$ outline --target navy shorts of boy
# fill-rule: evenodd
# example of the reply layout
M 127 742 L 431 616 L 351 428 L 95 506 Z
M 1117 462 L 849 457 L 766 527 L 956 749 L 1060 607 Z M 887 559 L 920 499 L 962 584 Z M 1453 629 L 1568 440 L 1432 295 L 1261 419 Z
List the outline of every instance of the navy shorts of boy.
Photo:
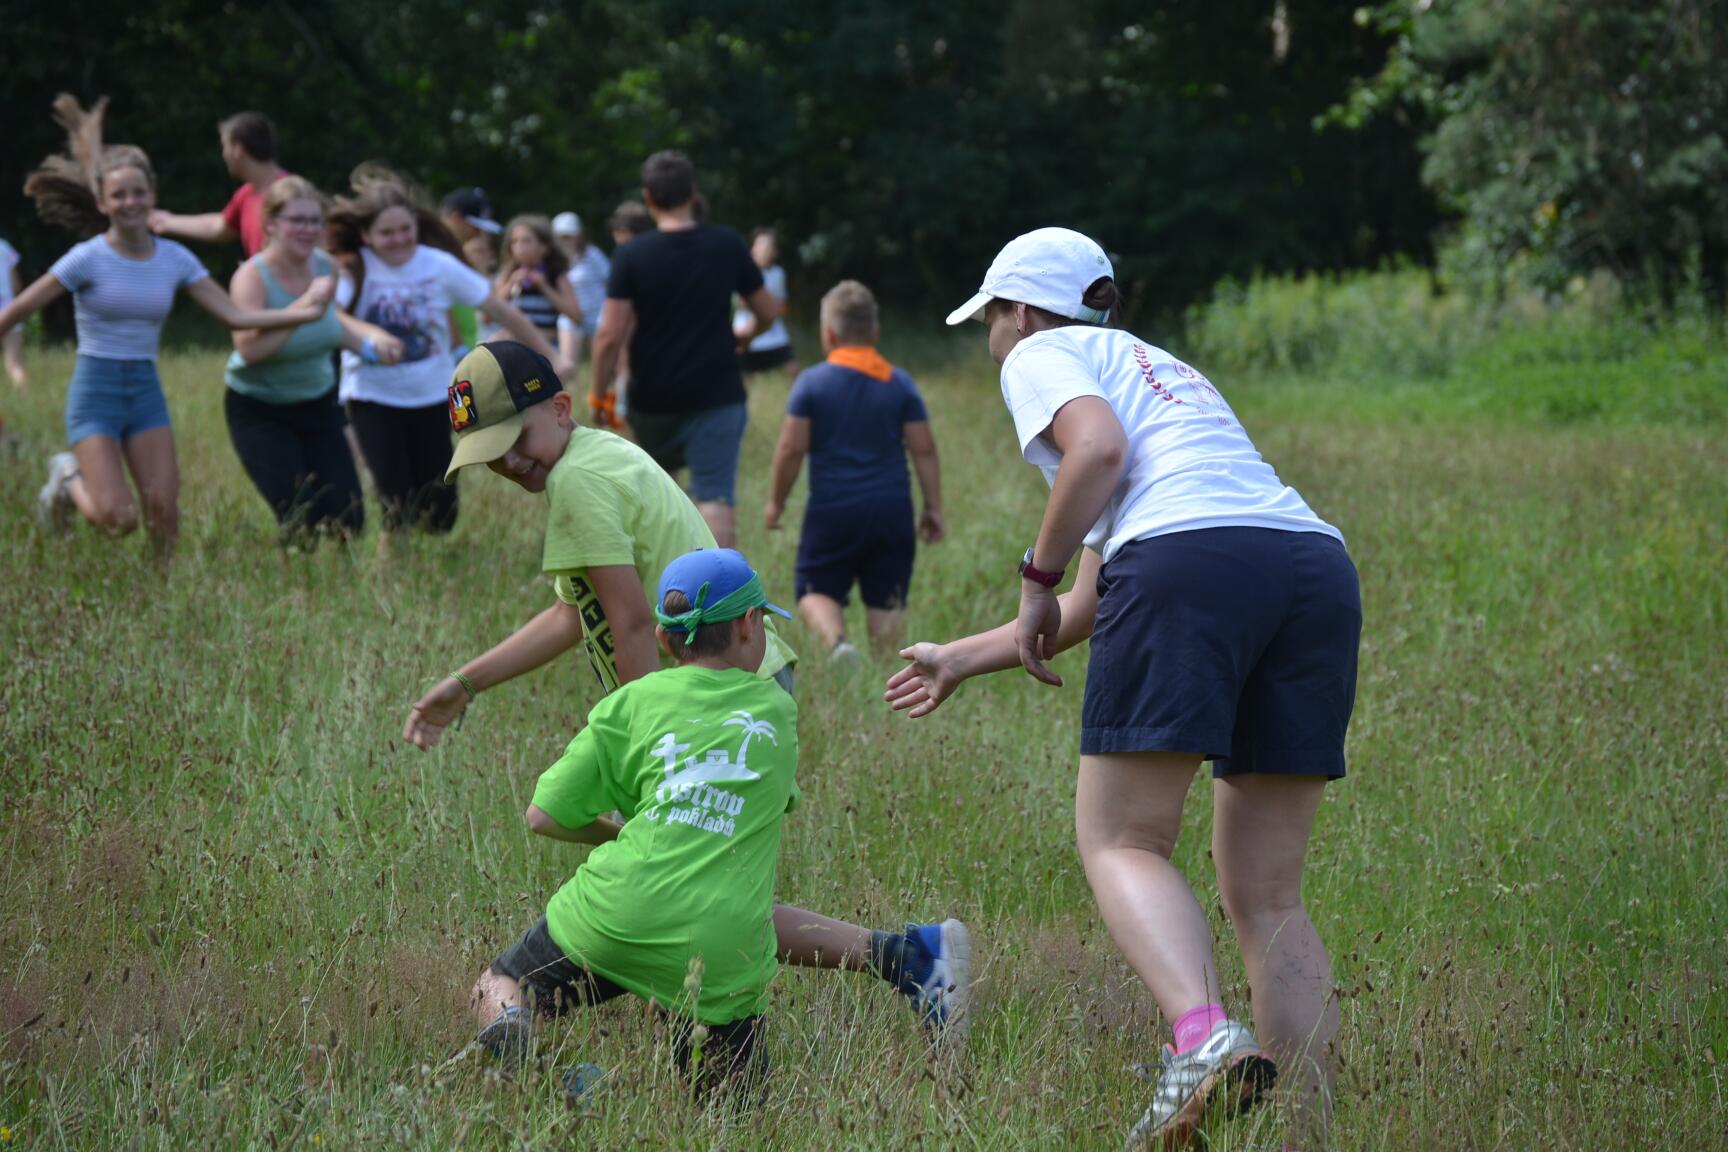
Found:
M 899 500 L 874 501 L 845 506 L 806 509 L 795 568 L 795 595 L 800 598 L 813 592 L 847 605 L 852 584 L 857 584 L 866 607 L 890 611 L 904 607 L 907 599 L 916 549 L 915 523 L 909 497 Z
M 1215 778 L 1255 772 L 1340 778 L 1345 774 L 1344 743 L 1355 694 L 1361 611 L 1357 572 L 1342 542 L 1325 533 L 1251 527 L 1222 527 L 1166 534 L 1128 542 L 1099 570 L 1099 600 L 1082 715 L 1081 752 L 1090 755 L 1154 751 L 1194 753 L 1212 761 Z

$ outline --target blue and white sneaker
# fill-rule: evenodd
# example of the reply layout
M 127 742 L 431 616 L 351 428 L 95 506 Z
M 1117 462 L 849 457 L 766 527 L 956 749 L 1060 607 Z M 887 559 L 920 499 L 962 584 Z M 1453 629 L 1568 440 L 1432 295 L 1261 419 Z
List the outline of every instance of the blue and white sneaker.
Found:
M 923 1027 L 934 1039 L 963 1038 L 969 1022 L 967 1012 L 970 987 L 971 942 L 966 926 L 958 919 L 948 919 L 939 924 L 908 924 L 905 934 L 906 946 L 903 956 L 900 990 L 911 1001 Z
M 475 1043 L 488 1051 L 503 1064 L 520 1065 L 529 1057 L 532 1046 L 532 1018 L 528 1009 L 519 1005 L 512 1005 L 503 1009 L 497 1017 L 478 1034 Z

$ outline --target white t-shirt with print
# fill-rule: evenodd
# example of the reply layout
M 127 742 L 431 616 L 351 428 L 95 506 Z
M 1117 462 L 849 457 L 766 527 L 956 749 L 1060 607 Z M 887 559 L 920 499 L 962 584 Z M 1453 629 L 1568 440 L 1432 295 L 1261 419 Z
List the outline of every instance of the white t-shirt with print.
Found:
M 1244 526 L 1323 533 L 1342 540 L 1340 532 L 1319 518 L 1258 453 L 1224 398 L 1202 374 L 1165 351 L 1123 331 L 1089 326 L 1067 326 L 1030 335 L 1014 347 L 1001 368 L 1001 385 L 1025 459 L 1040 468 L 1053 486 L 1062 456 L 1043 434 L 1066 403 L 1084 395 L 1107 401 L 1125 430 L 1128 448 L 1121 481 L 1086 542 L 1108 561 L 1128 542 L 1153 536 L 1213 527 Z
M 14 248 L 4 240 L 0 238 L 0 308 L 5 307 L 13 298 L 13 269 L 17 267 L 20 257 Z
M 488 280 L 449 253 L 421 244 L 412 257 L 397 268 L 388 265 L 369 248 L 363 248 L 364 280 L 354 316 L 388 330 L 404 342 L 403 360 L 393 365 L 357 364 L 350 381 L 344 380 L 344 399 L 365 400 L 393 407 L 412 408 L 446 403 L 452 373 L 449 309 L 458 304 L 478 308 L 491 294 Z

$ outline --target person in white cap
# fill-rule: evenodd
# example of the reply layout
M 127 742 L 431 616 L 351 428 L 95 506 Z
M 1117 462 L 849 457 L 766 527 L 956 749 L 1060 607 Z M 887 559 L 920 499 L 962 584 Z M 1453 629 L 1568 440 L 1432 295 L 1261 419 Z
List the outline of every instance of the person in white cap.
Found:
M 591 338 L 597 329 L 605 298 L 606 282 L 612 262 L 603 251 L 588 241 L 581 218 L 576 213 L 566 211 L 556 215 L 552 222 L 552 231 L 555 239 L 570 261 L 569 277 L 583 311 L 583 320 L 579 330 L 582 337 Z
M 901 653 L 910 663 L 887 682 L 887 702 L 915 717 L 930 714 L 968 677 L 1021 665 L 1042 684 L 1062 685 L 1043 661 L 1091 637 L 1076 802 L 1076 834 L 1086 874 L 1113 938 L 1174 1027 L 1153 1101 L 1129 1134 L 1129 1147 L 1182 1147 L 1211 1108 L 1244 1109 L 1280 1074 L 1293 1085 L 1304 1136 L 1323 1139 L 1329 1100 L 1328 1058 L 1338 1025 L 1328 957 L 1302 902 L 1301 875 L 1311 828 L 1327 781 L 1344 776 L 1344 738 L 1354 699 L 1361 616 L 1357 574 L 1337 530 L 1318 517 L 1260 456 L 1220 392 L 1194 368 L 1132 333 L 1109 327 L 1118 299 L 1111 262 L 1095 241 L 1068 229 L 1043 228 L 1009 242 L 990 266 L 979 292 L 947 321 L 983 320 L 1023 456 L 1042 469 L 1053 487 L 1040 530 L 1020 561 L 1020 610 L 1016 622 L 947 644 L 918 643 Z M 1213 858 L 1222 902 L 1240 944 L 1252 992 L 1253 1030 L 1225 1014 L 1205 910 L 1170 859 L 1191 780 L 1203 759 L 1213 762 Z M 1080 553 L 1073 589 L 1058 598 L 1055 589 Z

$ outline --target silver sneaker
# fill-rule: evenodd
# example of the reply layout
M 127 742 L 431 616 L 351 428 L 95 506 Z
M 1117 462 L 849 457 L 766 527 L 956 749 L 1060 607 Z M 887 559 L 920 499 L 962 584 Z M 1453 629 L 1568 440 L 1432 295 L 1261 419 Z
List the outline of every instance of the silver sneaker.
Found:
M 1276 1069 L 1272 1061 L 1263 1055 L 1248 1027 L 1226 1019 L 1217 1024 L 1200 1045 L 1179 1054 L 1166 1045 L 1153 1101 L 1127 1136 L 1127 1152 L 1184 1148 L 1209 1110 L 1218 1105 L 1225 1114 L 1236 1115 L 1248 1109 L 1275 1081 Z
M 37 502 L 37 520 L 43 528 L 63 534 L 68 530 L 73 506 L 69 491 L 69 484 L 79 473 L 77 461 L 72 452 L 61 452 L 50 456 L 47 481 L 39 491 Z

